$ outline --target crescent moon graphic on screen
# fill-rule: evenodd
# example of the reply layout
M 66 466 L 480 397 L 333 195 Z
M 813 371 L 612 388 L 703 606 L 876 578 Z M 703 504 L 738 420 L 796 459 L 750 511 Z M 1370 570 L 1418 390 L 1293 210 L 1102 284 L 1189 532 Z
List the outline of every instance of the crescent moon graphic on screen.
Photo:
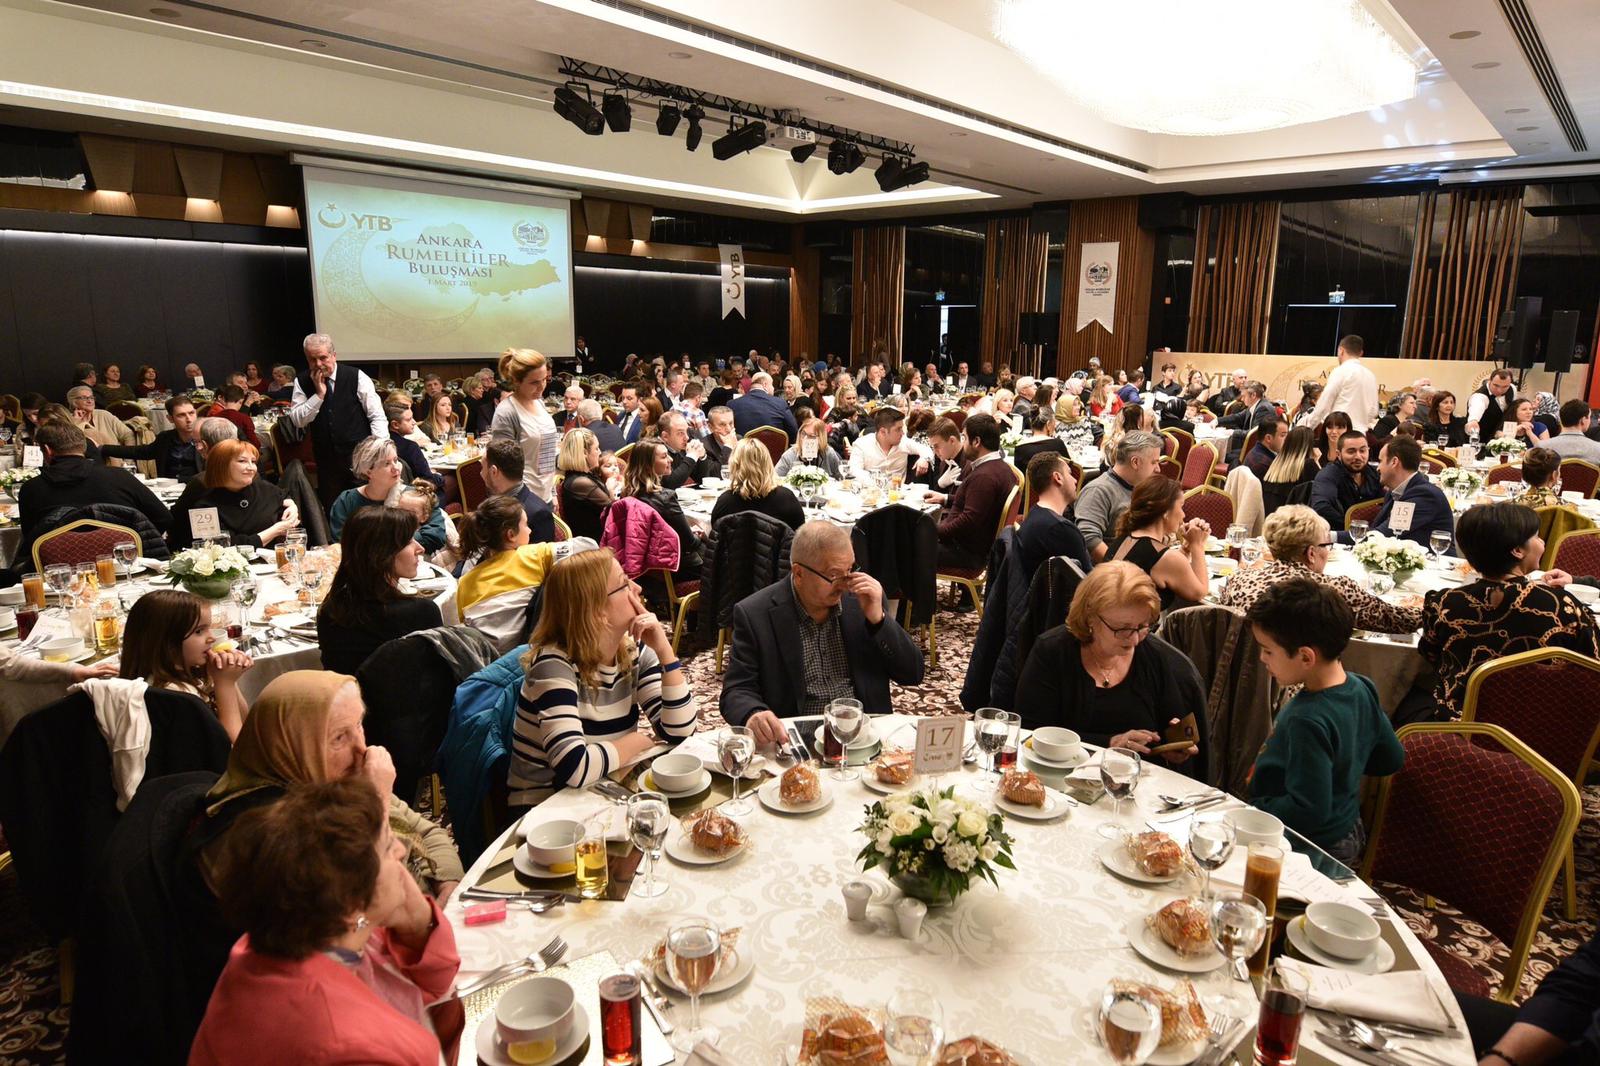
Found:
M 475 313 L 480 297 L 475 297 L 469 306 L 448 317 L 436 319 L 420 319 L 403 314 L 383 303 L 368 287 L 361 270 L 362 254 L 374 231 L 349 229 L 344 231 L 331 245 L 320 266 L 323 287 L 336 308 L 362 329 L 376 336 L 397 340 L 426 340 L 444 336 L 460 328 Z

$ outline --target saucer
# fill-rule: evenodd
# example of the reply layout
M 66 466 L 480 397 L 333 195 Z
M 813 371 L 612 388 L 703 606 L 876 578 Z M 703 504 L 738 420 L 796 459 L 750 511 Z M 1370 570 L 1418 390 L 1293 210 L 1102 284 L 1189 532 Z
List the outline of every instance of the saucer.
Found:
M 519 1066 L 507 1054 L 498 1036 L 495 1014 L 491 1009 L 480 1024 L 476 1033 L 475 1049 L 479 1061 L 487 1066 Z M 553 1053 L 532 1066 L 554 1066 L 573 1056 L 588 1040 L 590 1024 L 586 1013 L 580 1004 L 574 1003 L 572 1024 L 567 1034 L 558 1044 Z
M 1131 919 L 1125 927 L 1125 932 L 1133 949 L 1148 961 L 1165 969 L 1192 974 L 1207 973 L 1225 964 L 1227 960 L 1214 945 L 1209 946 L 1209 950 L 1194 956 L 1182 956 L 1164 942 L 1156 931 L 1146 924 L 1146 916 L 1138 915 Z
M 706 791 L 711 786 L 712 778 L 711 772 L 702 767 L 699 778 L 687 789 L 671 790 L 657 784 L 650 770 L 645 770 L 639 778 L 642 790 L 658 792 L 669 799 L 684 799 L 696 796 Z
M 1331 955 L 1316 946 L 1310 939 L 1303 914 L 1287 922 L 1285 933 L 1288 941 L 1298 954 L 1310 961 L 1330 968 L 1369 975 L 1385 973 L 1392 969 L 1396 960 L 1394 950 L 1380 937 L 1373 953 L 1360 960 L 1346 959 Z
M 774 778 L 759 787 L 755 792 L 762 806 L 776 813 L 788 815 L 804 815 L 825 809 L 833 803 L 833 791 L 825 782 L 821 784 L 819 798 L 809 803 L 799 804 L 787 804 L 781 798 L 781 779 Z
M 1012 817 L 1030 821 L 1050 821 L 1068 814 L 1072 804 L 1062 793 L 1045 786 L 1046 799 L 1043 807 L 1030 806 L 1017 803 L 1005 798 L 997 788 L 992 797 L 996 807 Z
M 538 880 L 564 880 L 575 877 L 575 869 L 564 872 L 557 872 L 549 867 L 536 863 L 526 853 L 526 845 L 518 847 L 513 855 L 513 864 L 516 871 L 524 876 Z
M 1037 753 L 1034 749 L 1031 736 L 1023 741 L 1023 746 L 1026 750 L 1028 759 L 1048 769 L 1061 770 L 1072 770 L 1084 764 L 1090 757 L 1090 752 L 1085 748 L 1080 746 L 1079 755 L 1076 759 L 1063 761 L 1048 759 Z

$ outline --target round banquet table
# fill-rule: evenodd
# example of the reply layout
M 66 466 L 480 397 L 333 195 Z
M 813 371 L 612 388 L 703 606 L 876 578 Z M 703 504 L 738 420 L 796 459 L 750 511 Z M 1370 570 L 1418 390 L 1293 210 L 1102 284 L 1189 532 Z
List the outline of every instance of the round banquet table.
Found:
M 239 678 L 239 688 L 245 700 L 250 703 L 272 679 L 291 670 L 322 669 L 320 648 L 316 642 L 299 638 L 273 628 L 265 620 L 264 610 L 268 604 L 293 599 L 296 592 L 276 574 L 258 574 L 258 599 L 252 610 L 251 633 L 270 642 L 265 651 L 254 655 L 253 666 Z M 68 695 L 69 682 L 22 682 L 0 679 L 0 747 L 21 717 Z M 456 618 L 455 602 L 457 582 L 447 571 L 427 563 L 422 563 L 433 572 L 429 578 L 429 586 L 443 586 L 432 597 L 440 608 L 441 616 L 448 620 Z M 135 576 L 134 583 L 148 589 L 172 587 L 162 578 L 147 573 Z M 6 638 L 7 644 L 15 644 L 15 630 Z M 214 610 L 213 625 L 221 625 Z
M 677 919 L 697 915 L 740 930 L 738 948 L 755 953 L 754 974 L 724 993 L 702 997 L 702 1021 L 721 1030 L 719 1046 L 732 1063 L 787 1063 L 782 1052 L 799 1041 L 806 995 L 831 993 L 858 1007 L 880 1006 L 895 989 L 918 983 L 937 994 L 950 1038 L 979 1034 L 997 1041 L 1029 1066 L 1108 1062 L 1092 1033 L 1090 1018 L 1107 980 L 1126 975 L 1174 987 L 1181 976 L 1156 969 L 1134 951 L 1124 931 L 1129 922 L 1199 887 L 1187 878 L 1154 887 L 1123 881 L 1105 870 L 1095 856 L 1107 842 L 1095 829 L 1107 821 L 1141 829 L 1158 805 L 1157 793 L 1188 795 L 1203 790 L 1197 782 L 1150 763 L 1132 802 L 1116 820 L 1108 798 L 1047 824 L 1007 817 L 1017 871 L 998 870 L 999 888 L 981 882 L 953 906 L 931 909 L 916 943 L 896 934 L 890 905 L 873 905 L 865 922 L 847 921 L 840 886 L 858 878 L 883 884 L 888 904 L 901 895 L 876 871 L 861 873 L 855 857 L 865 839 L 857 831 L 865 806 L 879 797 L 861 782 L 824 781 L 834 801 L 819 813 L 796 817 L 771 813 L 751 797 L 753 812 L 741 818 L 753 841 L 747 852 L 722 865 L 686 866 L 665 857 L 656 872 L 670 887 L 656 899 L 571 902 L 541 916 L 513 906 L 502 924 L 466 926 L 459 892 L 447 906 L 462 960 L 461 981 L 536 950 L 557 933 L 568 942 L 567 962 L 606 950 L 620 963 L 643 957 Z M 1464 1024 L 1441 974 L 1402 920 L 1379 921 L 1402 969 L 1420 969 L 1460 1034 Z M 1232 979 L 1225 966 L 1193 979 L 1206 1004 L 1254 1022 L 1257 1001 L 1248 984 Z M 535 809 L 530 819 L 577 817 L 606 809 L 609 803 L 594 793 L 566 790 Z M 512 854 L 514 825 L 477 858 L 461 884 L 466 888 L 493 874 L 497 887 L 508 887 L 500 872 Z M 1376 894 L 1320 851 L 1315 862 L 1352 880 L 1339 884 L 1307 869 L 1316 898 L 1370 897 Z M 1450 1061 L 1471 1062 L 1469 1040 L 1451 1033 L 1418 1044 Z M 895 716 L 873 720 L 881 735 L 901 743 L 915 719 Z M 1303 1040 L 1300 1063 L 1346 1062 L 1310 1037 Z M 948 775 L 943 783 L 970 790 L 978 778 L 971 772 Z M 679 1026 L 688 1024 L 688 1004 L 680 999 L 667 1016 Z M 474 1063 L 470 1025 L 459 1062 Z

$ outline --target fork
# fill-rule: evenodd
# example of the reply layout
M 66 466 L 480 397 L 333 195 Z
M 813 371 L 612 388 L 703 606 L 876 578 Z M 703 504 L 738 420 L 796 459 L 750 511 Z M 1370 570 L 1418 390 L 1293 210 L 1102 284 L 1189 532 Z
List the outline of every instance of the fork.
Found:
M 1200 1066 L 1208 1066 L 1212 1063 L 1220 1061 L 1224 1054 L 1224 1045 L 1228 1037 L 1240 1023 L 1239 1019 L 1220 1013 L 1211 1015 L 1206 1046 L 1194 1062 Z
M 626 802 L 632 794 L 623 786 L 608 779 L 602 779 L 591 786 L 591 790 L 615 802 Z
M 564 956 L 568 946 L 562 937 L 556 935 L 542 948 L 523 959 L 492 969 L 438 1002 L 444 1002 L 451 998 L 462 999 L 482 989 L 526 972 L 540 973 L 552 966 Z

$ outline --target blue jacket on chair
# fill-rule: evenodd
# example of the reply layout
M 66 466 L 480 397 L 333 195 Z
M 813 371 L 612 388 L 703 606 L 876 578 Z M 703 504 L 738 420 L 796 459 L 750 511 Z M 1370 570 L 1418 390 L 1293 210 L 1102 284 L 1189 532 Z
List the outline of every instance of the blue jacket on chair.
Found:
M 529 646 L 523 643 L 468 678 L 458 687 L 444 738 L 438 749 L 435 766 L 452 809 L 452 830 L 464 865 L 469 865 L 488 844 L 478 812 L 495 774 L 506 775 L 517 700 L 525 675 L 521 660 Z

